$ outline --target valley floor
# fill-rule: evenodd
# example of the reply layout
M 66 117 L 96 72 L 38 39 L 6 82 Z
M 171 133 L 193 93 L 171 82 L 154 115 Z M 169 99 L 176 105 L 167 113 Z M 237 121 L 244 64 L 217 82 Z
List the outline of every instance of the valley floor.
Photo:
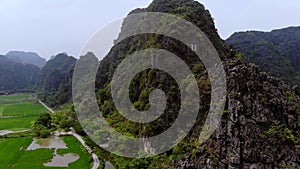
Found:
M 45 147 L 45 145 L 50 144 L 51 146 L 51 141 L 54 137 L 46 139 L 35 139 L 31 129 L 32 124 L 35 122 L 40 114 L 47 112 L 56 113 L 43 102 L 37 100 L 34 94 L 16 94 L 10 95 L 0 96 L 0 169 L 30 169 L 37 168 L 41 169 L 45 168 L 52 169 L 72 168 L 77 169 L 97 169 L 100 163 L 96 154 L 91 154 L 92 150 L 85 148 L 87 147 L 81 136 L 74 134 L 67 136 L 63 136 L 59 137 L 66 146 L 65 148 L 61 148 Z M 45 166 L 56 160 L 61 162 L 63 160 L 57 158 L 64 158 L 63 161 L 67 158 L 73 158 L 75 160 L 66 165 L 69 167 L 53 166 L 55 167 Z M 28 150 L 28 147 L 33 144 L 42 146 L 41 147 L 33 150 Z

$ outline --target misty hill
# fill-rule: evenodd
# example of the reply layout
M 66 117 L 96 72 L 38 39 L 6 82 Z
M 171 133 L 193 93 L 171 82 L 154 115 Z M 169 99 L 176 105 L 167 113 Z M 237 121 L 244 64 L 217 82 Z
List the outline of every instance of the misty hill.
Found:
M 116 156 L 112 156 L 117 168 L 222 168 L 279 168 L 290 167 L 299 168 L 299 150 L 300 136 L 299 130 L 300 126 L 300 102 L 299 89 L 292 88 L 281 81 L 260 71 L 256 65 L 231 56 L 228 49 L 218 34 L 209 11 L 199 2 L 191 0 L 154 0 L 147 8 L 134 10 L 130 13 L 147 12 L 163 12 L 177 15 L 191 22 L 201 29 L 208 37 L 216 48 L 222 59 L 227 76 L 228 95 L 225 108 L 220 126 L 209 140 L 203 144 L 199 144 L 198 140 L 199 134 L 202 129 L 204 120 L 208 113 L 210 105 L 211 89 L 210 79 L 202 64 L 188 47 L 171 38 L 160 35 L 144 34 L 131 37 L 115 45 L 106 57 L 101 61 L 97 75 L 96 90 L 99 107 L 105 119 L 114 129 L 123 134 L 134 137 L 146 137 L 158 135 L 169 128 L 175 122 L 180 103 L 180 94 L 178 86 L 172 77 L 164 72 L 154 69 L 146 70 L 136 75 L 130 83 L 130 100 L 137 110 L 148 110 L 150 106 L 149 101 L 149 93 L 156 88 L 162 89 L 167 97 L 167 107 L 163 114 L 156 120 L 143 126 L 123 117 L 116 109 L 111 93 L 111 82 L 113 74 L 120 63 L 133 52 L 148 48 L 158 48 L 170 51 L 186 62 L 195 75 L 200 92 L 200 108 L 196 123 L 186 139 L 164 154 L 151 158 L 131 160 Z M 92 137 L 97 138 L 103 135 L 107 135 L 107 131 L 102 130 L 97 123 L 97 113 L 86 110 L 86 116 L 90 118 L 82 126 L 92 126 L 97 129 Z M 129 30 L 132 25 L 127 23 L 125 18 L 120 34 Z M 126 146 L 107 143 L 111 146 L 115 146 L 119 150 L 126 150 Z M 82 105 L 89 104 L 89 100 L 83 100 Z M 86 62 L 82 56 L 79 61 Z M 267 49 L 269 43 L 265 41 Z
M 75 58 L 64 53 L 62 53 L 57 55 L 47 62 L 45 66 L 41 69 L 40 73 L 36 87 L 41 93 L 40 98 L 51 106 L 64 103 L 70 99 L 71 95 L 71 89 L 72 71 L 74 67 L 76 60 Z
M 6 54 L 6 57 L 16 62 L 18 62 L 24 64 L 32 64 L 40 68 L 41 68 L 46 64 L 46 60 L 45 59 L 41 57 L 37 54 L 33 52 L 15 51 L 11 51 Z
M 233 45 L 237 51 L 243 53 L 247 61 L 255 63 L 259 66 L 261 70 L 265 71 L 272 75 L 279 77 L 285 80 L 291 84 L 296 84 L 300 85 L 300 27 L 290 27 L 288 28 L 280 29 L 269 32 L 250 31 L 234 33 L 231 37 L 226 40 L 227 43 Z
M 39 68 L 34 65 L 30 64 L 24 64 L 17 62 L 13 61 L 5 56 L 0 56 L 0 91 L 3 92 L 7 91 L 8 92 L 17 91 L 28 90 L 33 89 L 34 84 L 35 84 L 38 77 L 39 69 Z

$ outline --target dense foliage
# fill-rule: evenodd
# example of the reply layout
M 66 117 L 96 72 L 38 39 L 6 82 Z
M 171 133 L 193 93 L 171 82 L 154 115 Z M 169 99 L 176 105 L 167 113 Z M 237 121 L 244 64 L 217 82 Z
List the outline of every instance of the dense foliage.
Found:
M 63 104 L 65 105 L 61 106 L 61 110 L 56 111 L 54 114 L 44 113 L 39 115 L 39 117 L 35 121 L 32 126 L 32 129 L 35 134 L 35 136 L 40 137 L 46 137 L 50 136 L 51 132 L 58 130 L 59 131 L 69 131 L 71 127 L 75 129 L 75 131 L 79 134 L 84 135 L 84 133 L 81 127 L 81 126 L 77 120 L 77 117 L 75 113 L 71 104 Z
M 230 38 L 226 40 L 227 43 L 234 46 L 236 50 L 243 53 L 246 60 L 254 63 L 258 64 L 261 70 L 265 71 L 272 75 L 279 77 L 285 80 L 289 83 L 294 85 L 296 84 L 300 85 L 300 27 L 291 27 L 283 29 L 276 30 L 269 32 L 260 32 L 256 31 L 240 32 L 233 34 Z

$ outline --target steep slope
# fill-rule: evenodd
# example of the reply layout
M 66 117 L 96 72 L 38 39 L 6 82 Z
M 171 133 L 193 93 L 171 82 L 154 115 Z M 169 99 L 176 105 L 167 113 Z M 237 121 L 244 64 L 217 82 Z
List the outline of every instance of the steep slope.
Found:
M 127 39 L 113 47 L 107 56 L 101 61 L 97 76 L 97 96 L 99 107 L 107 122 L 119 132 L 134 137 L 145 137 L 157 135 L 168 129 L 176 119 L 180 102 L 178 86 L 172 77 L 164 72 L 153 69 L 146 70 L 140 73 L 130 82 L 130 99 L 137 110 L 148 110 L 150 106 L 148 98 L 150 93 L 155 87 L 164 91 L 168 102 L 167 107 L 162 116 L 153 122 L 145 125 L 138 124 L 123 117 L 116 109 L 113 102 L 110 88 L 112 76 L 117 67 L 127 56 L 136 51 L 148 48 L 156 48 L 165 49 L 174 53 L 187 63 L 197 79 L 201 100 L 199 114 L 194 127 L 186 139 L 169 151 L 156 157 L 143 159 L 127 159 L 116 156 L 112 157 L 117 168 L 271 168 L 300 167 L 299 151 L 300 137 L 300 104 L 299 89 L 290 87 L 283 82 L 279 80 L 260 72 L 257 66 L 236 58 L 231 58 L 229 51 L 217 33 L 211 16 L 204 6 L 193 0 L 154 0 L 148 8 L 135 10 L 130 13 L 145 12 L 164 12 L 180 16 L 195 24 L 210 38 L 224 62 L 224 66 L 227 73 L 228 91 L 226 109 L 223 114 L 220 127 L 206 143 L 200 145 L 198 141 L 199 134 L 203 126 L 203 122 L 208 112 L 210 105 L 210 81 L 204 67 L 199 60 L 195 59 L 193 52 L 179 42 L 171 38 L 153 34 L 139 35 Z M 86 110 L 86 116 L 91 118 L 81 125 L 98 129 L 92 137 L 98 138 L 102 135 L 107 135 L 107 131 L 103 131 L 98 125 L 95 114 Z M 128 148 L 112 143 L 108 145 L 122 149 Z M 124 22 L 122 32 L 131 28 Z M 82 104 L 89 104 L 88 99 Z
M 3 92 L 9 92 L 30 90 L 33 89 L 33 85 L 35 84 L 38 77 L 39 69 L 39 68 L 33 65 L 28 64 L 24 64 L 16 62 L 13 61 L 4 56 L 0 56 L 0 91 Z
M 49 60 L 46 64 L 41 70 L 38 81 L 36 87 L 41 93 L 39 97 L 45 102 L 51 106 L 54 106 L 58 104 L 62 104 L 68 101 L 71 97 L 71 84 L 72 74 L 74 66 L 76 59 L 73 57 L 67 55 L 67 54 L 62 53 L 57 55 L 53 58 L 54 59 Z
M 174 164 L 178 168 L 258 168 L 300 168 L 300 150 L 299 146 L 300 142 L 300 101 L 299 88 L 292 88 L 276 78 L 260 72 L 258 66 L 252 63 L 245 62 L 239 59 L 234 58 L 232 59 L 227 59 L 224 63 L 226 69 L 228 80 L 228 94 L 227 99 L 228 103 L 228 107 L 224 112 L 221 124 L 212 137 L 206 143 L 193 147 L 181 160 L 175 160 Z
M 245 55 L 245 59 L 250 62 L 256 63 L 262 70 L 267 72 L 272 75 L 279 77 L 285 80 L 289 83 L 294 85 L 296 84 L 300 85 L 300 27 L 290 27 L 288 28 L 281 29 L 268 32 L 260 32 L 256 31 L 240 32 L 234 34 L 226 40 L 226 44 L 227 43 L 234 46 L 237 51 L 241 52 Z
M 203 31 L 213 44 L 219 54 L 220 57 L 224 59 L 229 55 L 229 49 L 224 46 L 226 46 L 224 42 L 220 37 L 218 33 L 210 13 L 205 9 L 203 5 L 196 1 L 190 0 L 175 0 L 171 1 L 165 0 L 154 0 L 147 8 L 143 9 L 136 9 L 129 13 L 130 14 L 145 12 L 162 12 L 179 16 L 184 19 L 192 23 Z M 185 57 L 185 55 L 192 55 L 192 52 L 189 47 L 182 45 L 182 43 L 175 40 L 167 37 L 157 36 L 147 34 L 133 37 L 126 40 L 120 44 L 111 49 L 110 54 L 101 61 L 101 65 L 98 74 L 98 79 L 97 83 L 100 87 L 104 86 L 103 81 L 107 82 L 111 77 L 114 70 L 117 64 L 127 55 L 135 51 L 142 49 L 153 47 L 157 48 L 166 49 L 173 52 L 180 57 Z M 130 23 L 126 23 L 126 19 L 123 24 L 121 33 L 131 29 Z M 194 61 L 196 59 L 191 59 Z
M 24 64 L 31 64 L 36 66 L 40 68 L 41 68 L 46 64 L 46 60 L 43 58 L 41 58 L 38 54 L 31 52 L 15 51 L 11 51 L 6 54 L 6 57 L 16 62 L 18 62 Z

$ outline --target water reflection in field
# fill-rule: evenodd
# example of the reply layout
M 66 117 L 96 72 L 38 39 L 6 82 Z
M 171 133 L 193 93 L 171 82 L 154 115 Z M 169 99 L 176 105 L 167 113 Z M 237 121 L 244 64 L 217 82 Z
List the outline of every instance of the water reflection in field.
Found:
M 58 149 L 66 149 L 68 148 L 66 144 L 64 142 L 60 137 L 50 137 L 52 138 L 38 139 L 34 139 L 32 143 L 28 146 L 27 150 L 29 151 L 30 150 L 34 150 L 42 148 L 46 148 L 53 149 L 51 148 Z
M 43 148 L 54 149 L 55 149 L 53 156 L 53 158 L 50 162 L 44 163 L 44 166 L 57 167 L 68 167 L 69 164 L 76 161 L 81 157 L 76 154 L 72 153 L 70 153 L 62 155 L 57 154 L 57 149 L 66 149 L 68 148 L 64 141 L 59 137 L 50 137 L 52 138 L 38 139 L 34 139 L 32 143 L 28 146 L 27 151 L 31 151 Z
M 50 162 L 46 163 L 44 163 L 44 166 L 57 167 L 68 167 L 69 164 L 78 160 L 79 158 L 79 156 L 77 154 L 71 153 L 66 154 L 62 155 L 58 155 L 55 150 L 55 153 L 53 158 Z

